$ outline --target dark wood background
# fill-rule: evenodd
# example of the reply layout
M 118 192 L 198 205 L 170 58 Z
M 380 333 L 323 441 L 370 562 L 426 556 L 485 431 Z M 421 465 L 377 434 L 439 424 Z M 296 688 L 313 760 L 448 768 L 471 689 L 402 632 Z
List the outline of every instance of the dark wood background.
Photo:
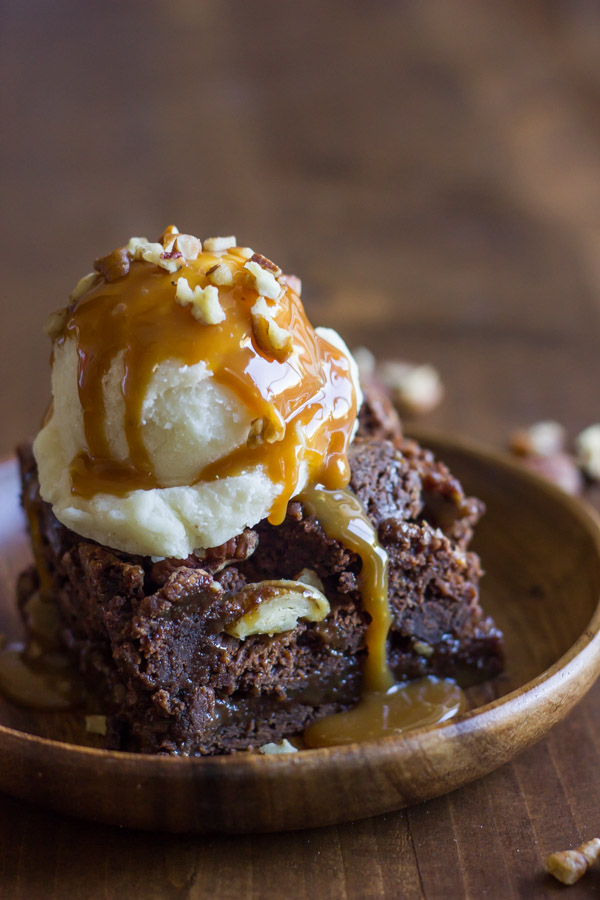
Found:
M 229 232 L 303 277 L 305 302 L 313 321 L 338 327 L 350 344 L 365 343 L 379 354 L 436 363 L 447 386 L 447 400 L 427 424 L 500 444 L 512 427 L 550 416 L 563 422 L 573 434 L 600 417 L 600 4 L 594 0 L 395 0 L 306 0 L 296 4 L 270 0 L 85 0 L 4 0 L 0 7 L 0 272 L 0 453 L 36 430 L 48 396 L 48 349 L 41 326 L 96 257 L 136 233 L 154 237 L 170 222 L 202 236 Z M 491 776 L 444 798 L 386 817 L 324 830 L 284 835 L 215 839 L 138 834 L 67 820 L 0 797 L 0 894 L 2 900 L 48 898 L 212 898 L 287 898 L 551 898 L 564 890 L 542 873 L 546 854 L 600 834 L 600 692 L 598 687 L 549 738 Z M 600 869 L 569 890 L 569 899 L 600 895 Z

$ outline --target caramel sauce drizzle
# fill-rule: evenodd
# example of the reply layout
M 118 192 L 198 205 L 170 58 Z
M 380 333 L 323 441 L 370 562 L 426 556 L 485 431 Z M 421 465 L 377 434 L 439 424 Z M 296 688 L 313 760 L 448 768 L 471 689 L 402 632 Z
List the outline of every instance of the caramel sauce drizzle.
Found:
M 197 481 L 209 481 L 242 471 L 258 463 L 264 464 L 271 479 L 284 485 L 268 517 L 275 525 L 283 521 L 288 501 L 295 486 L 302 457 L 309 465 L 309 476 L 331 488 L 343 487 L 350 479 L 346 452 L 356 415 L 356 399 L 346 356 L 314 332 L 307 320 L 300 299 L 288 285 L 276 315 L 277 324 L 293 334 L 294 353 L 283 362 L 266 356 L 253 339 L 250 311 L 258 295 L 241 276 L 246 258 L 236 247 L 222 254 L 202 253 L 173 274 L 146 262 L 132 261 L 127 274 L 111 282 L 103 279 L 75 304 L 55 344 L 74 338 L 78 354 L 78 385 L 87 448 L 71 462 L 72 493 L 88 498 L 99 492 L 122 496 L 134 490 L 160 487 L 143 441 L 141 424 L 144 396 L 152 375 L 163 361 L 176 360 L 188 366 L 204 361 L 219 383 L 229 386 L 254 415 L 284 426 L 283 438 L 274 442 L 242 447 L 198 473 Z M 192 288 L 207 285 L 206 271 L 222 261 L 234 271 L 234 287 L 219 289 L 219 299 L 227 318 L 218 325 L 203 325 L 193 317 L 190 307 L 181 305 L 175 300 L 176 278 L 184 276 Z M 121 388 L 125 406 L 124 431 L 128 447 L 128 458 L 119 461 L 112 456 L 106 434 L 103 381 L 117 355 L 123 354 L 124 372 Z
M 411 729 L 439 724 L 463 712 L 467 706 L 464 692 L 452 681 L 429 676 L 404 684 L 396 685 L 386 692 L 367 692 L 353 709 L 321 719 L 307 728 L 303 734 L 304 741 L 309 748 L 326 747 L 363 741 L 402 733 Z
M 430 676 L 407 684 L 394 684 L 394 678 L 387 661 L 387 639 L 392 620 L 388 597 L 387 554 L 378 541 L 376 533 L 358 498 L 348 489 L 330 491 L 318 485 L 304 489 L 298 498 L 308 513 L 315 516 L 327 536 L 338 541 L 359 555 L 362 561 L 359 584 L 364 606 L 371 618 L 366 634 L 367 656 L 363 673 L 363 688 L 359 703 L 351 710 L 325 717 L 309 726 L 304 733 L 304 741 L 309 748 L 325 747 L 384 737 L 414 728 L 438 724 L 462 712 L 466 706 L 465 694 L 454 682 Z
M 299 495 L 298 499 L 310 515 L 314 515 L 329 538 L 336 540 L 355 552 L 362 559 L 362 567 L 359 576 L 359 584 L 364 606 L 371 618 L 366 635 L 368 653 L 364 671 L 364 689 L 371 692 L 385 692 L 393 685 L 394 679 L 388 665 L 386 647 L 388 634 L 392 621 L 388 597 L 387 554 L 378 541 L 374 527 L 366 515 L 359 499 L 349 490 L 328 490 L 320 486 L 308 488 Z

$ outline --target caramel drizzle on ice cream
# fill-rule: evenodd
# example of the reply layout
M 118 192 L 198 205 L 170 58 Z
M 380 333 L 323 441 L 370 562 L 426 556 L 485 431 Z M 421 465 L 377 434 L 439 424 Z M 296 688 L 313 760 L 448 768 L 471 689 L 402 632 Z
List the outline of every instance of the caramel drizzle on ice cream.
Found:
M 316 333 L 306 318 L 300 299 L 273 264 L 256 254 L 255 278 L 248 269 L 249 250 L 231 246 L 222 250 L 199 252 L 196 259 L 186 259 L 178 252 L 171 254 L 178 268 L 172 272 L 145 259 L 128 259 L 124 248 L 104 259 L 98 278 L 70 308 L 54 339 L 57 345 L 74 338 L 78 354 L 78 386 L 87 448 L 71 462 L 72 493 L 88 498 L 98 493 L 123 496 L 132 491 L 160 487 L 142 439 L 141 423 L 144 397 L 152 375 L 163 361 L 178 360 L 189 366 L 204 361 L 218 382 L 231 388 L 255 416 L 256 430 L 247 444 L 198 473 L 197 481 L 208 481 L 243 471 L 246 467 L 263 464 L 272 482 L 284 485 L 268 516 L 273 525 L 282 521 L 302 465 L 308 465 L 309 480 L 335 490 L 347 484 L 350 475 L 346 452 L 358 410 L 347 355 Z M 123 357 L 124 373 L 121 386 L 125 407 L 124 429 L 129 457 L 120 461 L 111 454 L 106 433 L 103 382 L 118 355 Z M 191 292 L 213 285 L 223 314 L 219 324 L 204 324 L 192 303 L 177 302 L 178 279 L 184 277 Z M 261 301 L 262 268 L 282 294 Z M 231 284 L 214 286 L 216 267 L 225 265 L 232 273 Z M 273 352 L 269 353 L 272 322 L 275 334 Z M 256 308 L 262 308 L 262 319 L 256 319 Z M 283 333 L 285 346 L 276 343 Z

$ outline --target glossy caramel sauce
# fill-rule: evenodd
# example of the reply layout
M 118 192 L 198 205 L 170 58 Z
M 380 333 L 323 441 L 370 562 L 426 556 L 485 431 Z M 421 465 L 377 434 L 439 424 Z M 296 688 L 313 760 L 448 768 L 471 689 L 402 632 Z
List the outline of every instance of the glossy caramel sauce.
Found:
M 282 521 L 302 463 L 308 463 L 309 477 L 333 489 L 345 485 L 350 477 L 346 451 L 356 417 L 356 399 L 347 356 L 313 331 L 307 320 L 299 296 L 281 279 L 285 292 L 274 311 L 277 324 L 293 335 L 294 351 L 284 362 L 267 356 L 258 346 L 253 336 L 250 311 L 258 296 L 243 267 L 247 257 L 237 248 L 221 253 L 202 253 L 173 274 L 146 261 L 132 261 L 127 274 L 110 282 L 103 278 L 70 309 L 65 326 L 54 341 L 58 345 L 71 338 L 76 342 L 78 357 L 78 391 L 83 414 L 86 449 L 71 462 L 72 493 L 88 498 L 100 492 L 121 496 L 137 489 L 160 488 L 142 438 L 142 407 L 148 383 L 160 364 L 172 359 L 190 367 L 204 360 L 218 382 L 231 388 L 253 414 L 279 427 L 283 437 L 275 442 L 242 447 L 198 473 L 197 481 L 210 481 L 263 463 L 272 481 L 284 485 L 268 516 L 275 525 Z M 219 300 L 227 318 L 218 325 L 204 325 L 195 319 L 189 306 L 181 306 L 175 299 L 177 277 L 185 277 L 192 288 L 209 284 L 205 273 L 220 262 L 229 266 L 235 276 L 232 288 L 219 287 Z M 118 461 L 111 455 L 106 434 L 103 381 L 117 355 L 123 354 L 124 374 L 121 385 L 125 408 L 123 427 L 128 447 L 128 458 Z
M 366 636 L 368 654 L 364 671 L 364 687 L 366 691 L 385 692 L 393 685 L 394 679 L 387 663 L 386 649 L 388 632 L 392 621 L 388 598 L 387 555 L 379 543 L 374 527 L 366 515 L 359 499 L 347 489 L 331 491 L 319 486 L 312 486 L 303 491 L 298 498 L 308 513 L 316 517 L 327 537 L 338 541 L 356 553 L 362 559 L 362 567 L 359 576 L 359 584 L 364 607 L 371 617 Z
M 452 718 L 466 709 L 466 700 L 463 692 L 454 682 L 429 676 L 406 684 L 396 685 L 386 692 L 366 692 L 356 707 L 346 712 L 336 714 L 317 721 L 304 731 L 304 741 L 309 748 L 325 747 L 346 744 L 398 734 L 416 728 L 438 724 Z

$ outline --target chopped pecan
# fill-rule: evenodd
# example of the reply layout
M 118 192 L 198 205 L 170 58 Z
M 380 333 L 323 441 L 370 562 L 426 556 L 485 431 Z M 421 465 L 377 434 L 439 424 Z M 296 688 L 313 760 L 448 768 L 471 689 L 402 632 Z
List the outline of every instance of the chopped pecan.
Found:
M 233 275 L 231 269 L 224 263 L 218 263 L 207 270 L 206 275 L 209 281 L 213 284 L 219 286 L 229 286 L 233 285 Z
M 256 634 L 264 634 L 271 635 L 293 630 L 300 619 L 311 622 L 320 622 L 330 613 L 330 603 L 321 591 L 305 583 L 288 580 L 267 580 L 246 585 L 237 596 L 242 602 L 245 613 L 238 619 L 225 627 L 227 633 L 241 640 Z
M 50 314 L 44 329 L 46 333 L 53 341 L 61 335 L 64 330 L 68 320 L 69 312 L 69 307 L 65 307 Z
M 196 260 L 202 249 L 202 244 L 199 239 L 192 235 L 185 234 L 181 234 L 175 237 L 175 246 L 186 260 Z
M 206 252 L 219 252 L 231 249 L 235 247 L 237 243 L 236 237 L 232 235 L 225 237 L 212 237 L 208 238 L 203 242 L 204 248 Z
M 122 247 L 114 250 L 106 256 L 96 259 L 94 263 L 94 269 L 98 272 L 103 275 L 107 282 L 111 282 L 128 274 L 130 266 L 130 257 L 126 247 Z
M 272 272 L 268 271 L 252 260 L 252 259 L 244 264 L 244 269 L 248 272 L 251 286 L 255 289 L 260 296 L 277 301 L 283 293 L 283 289 Z
M 219 298 L 218 288 L 212 285 L 204 287 L 198 286 L 192 289 L 186 278 L 181 277 L 177 280 L 176 295 L 176 301 L 182 305 L 191 305 L 193 315 L 201 324 L 208 325 L 217 324 L 225 320 L 226 315 L 220 303 Z
M 268 306 L 264 297 L 260 296 L 251 309 L 251 316 L 253 333 L 258 347 L 266 354 L 282 362 L 293 353 L 293 338 L 291 333 L 278 325 L 274 318 L 272 309 Z
M 80 279 L 71 293 L 69 298 L 72 302 L 76 302 L 78 300 L 100 280 L 101 276 L 99 272 L 95 271 L 87 274 Z
M 272 272 L 277 275 L 281 274 L 281 269 L 274 263 L 262 254 L 255 252 L 252 256 L 249 261 L 258 263 L 259 266 L 264 269 Z
M 247 440 L 247 446 L 251 449 L 265 443 L 274 443 L 282 439 L 285 434 L 285 424 L 282 419 L 278 421 L 272 420 L 265 417 L 258 417 L 251 422 L 250 430 Z

